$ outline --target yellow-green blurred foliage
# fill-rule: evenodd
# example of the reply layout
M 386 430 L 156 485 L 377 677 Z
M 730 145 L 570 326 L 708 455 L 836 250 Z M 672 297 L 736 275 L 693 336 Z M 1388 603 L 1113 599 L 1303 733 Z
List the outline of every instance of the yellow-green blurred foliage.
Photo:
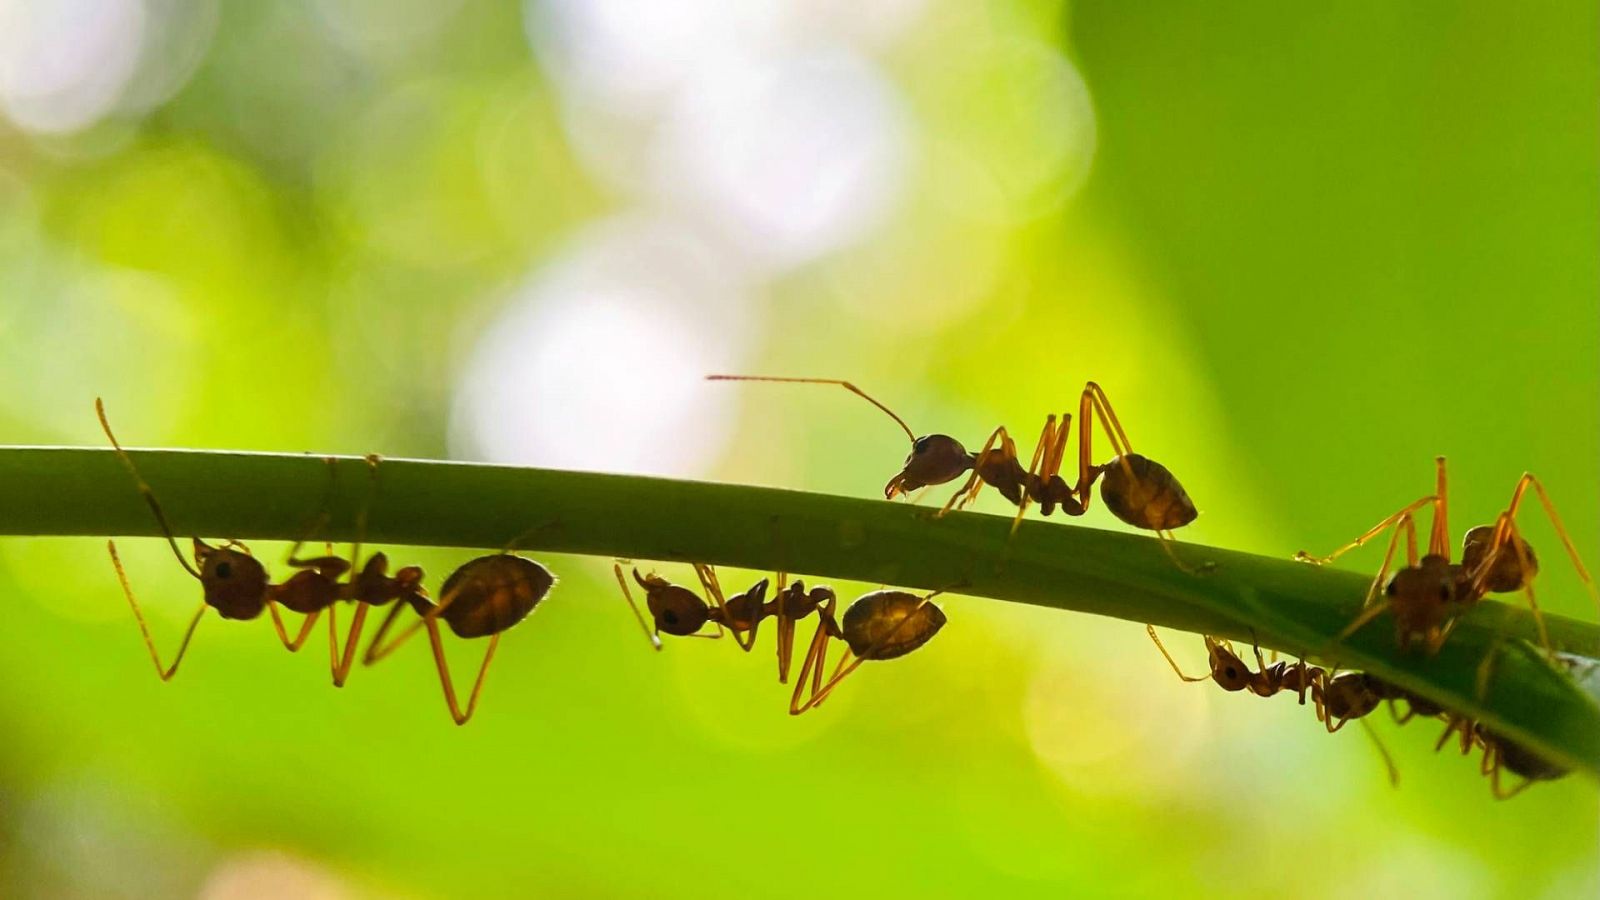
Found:
M 1001 422 L 1026 442 L 1093 377 L 1109 390 L 1137 447 L 1176 469 L 1203 511 L 1190 539 L 1274 555 L 1332 547 L 1429 488 L 1434 454 L 1451 457 L 1456 528 L 1491 519 L 1525 468 L 1545 478 L 1590 562 L 1600 561 L 1600 359 L 1596 13 L 1592 5 L 963 3 L 956 0 L 549 2 L 9 3 L 0 14 L 0 442 L 101 444 L 90 401 L 103 394 L 128 443 L 487 459 L 684 475 L 874 496 L 906 449 L 892 424 L 843 391 L 701 383 L 712 370 L 847 377 L 869 388 L 913 423 L 976 443 Z M 749 657 L 719 643 L 678 641 L 649 653 L 600 560 L 547 558 L 563 579 L 545 607 L 504 641 L 477 720 L 452 727 L 422 646 L 333 690 L 316 649 L 288 657 L 263 623 L 205 622 L 176 682 L 156 681 L 99 541 L 46 539 L 0 541 L 0 894 L 8 897 L 529 896 L 1199 895 L 1565 897 L 1599 892 L 1595 787 L 1575 777 L 1496 804 L 1471 760 L 1432 752 L 1433 726 L 1378 724 L 1404 772 L 1396 791 L 1357 728 L 1327 737 L 1307 709 L 1178 683 L 1135 625 L 956 597 L 939 640 L 903 662 L 865 666 L 823 710 L 791 720 L 766 641 Z M 156 541 L 127 541 L 130 575 L 169 649 L 198 594 Z M 1594 617 L 1536 508 L 1524 521 L 1547 564 L 1540 595 L 1551 611 Z M 439 578 L 464 554 L 396 548 Z M 1173 636 L 1191 669 L 1202 663 L 1198 638 Z M 463 673 L 479 649 L 451 644 Z

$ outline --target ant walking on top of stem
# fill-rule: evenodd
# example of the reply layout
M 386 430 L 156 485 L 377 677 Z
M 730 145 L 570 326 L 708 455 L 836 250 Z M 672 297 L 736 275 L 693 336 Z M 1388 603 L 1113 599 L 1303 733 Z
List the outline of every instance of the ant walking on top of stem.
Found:
M 1522 592 L 1534 617 L 1546 656 L 1554 654 L 1531 582 L 1539 570 L 1537 558 L 1515 521 L 1530 486 L 1535 492 L 1589 593 L 1600 604 L 1596 587 L 1544 487 L 1533 474 L 1524 474 L 1517 482 L 1507 508 L 1498 515 L 1493 525 L 1475 526 L 1464 535 L 1461 562 L 1450 561 L 1446 460 L 1436 457 L 1436 492 L 1406 505 L 1352 541 L 1319 559 L 1301 551 L 1295 558 L 1319 565 L 1330 562 L 1393 528 L 1381 568 L 1371 584 L 1361 614 L 1336 638 L 1342 641 L 1387 610 L 1394 615 L 1398 643 L 1404 649 L 1418 640 L 1428 654 L 1436 653 L 1466 611 L 1489 593 Z M 1432 506 L 1433 518 L 1427 553 L 1419 558 L 1414 514 Z M 1402 534 L 1406 540 L 1407 564 L 1384 584 Z M 1494 654 L 1492 649 L 1480 666 L 1478 684 L 1480 695 L 1485 689 Z M 1386 601 L 1377 602 L 1380 585 Z
M 911 451 L 900 471 L 885 484 L 885 497 L 890 500 L 928 486 L 945 484 L 969 472 L 967 480 L 939 511 L 940 516 L 973 502 L 985 484 L 994 488 L 1018 508 L 1012 527 L 1016 531 L 1030 503 L 1038 503 L 1044 516 L 1059 508 L 1067 516 L 1082 516 L 1089 508 L 1097 480 L 1104 503 L 1120 521 L 1156 533 L 1173 562 L 1186 572 L 1198 571 L 1181 562 L 1172 550 L 1172 530 L 1191 523 L 1199 512 L 1173 473 L 1155 460 L 1135 453 L 1101 386 L 1089 381 L 1080 395 L 1077 479 L 1070 486 L 1060 474 L 1069 441 L 1072 414 L 1048 415 L 1029 465 L 1024 469 L 1015 444 L 1004 425 L 995 429 L 978 452 L 969 452 L 957 439 L 940 433 L 917 437 L 901 416 L 848 381 L 832 379 L 728 375 L 711 375 L 707 380 L 837 385 L 863 398 L 893 419 L 911 441 Z M 1117 454 L 1103 464 L 1093 464 L 1091 417 L 1098 420 Z

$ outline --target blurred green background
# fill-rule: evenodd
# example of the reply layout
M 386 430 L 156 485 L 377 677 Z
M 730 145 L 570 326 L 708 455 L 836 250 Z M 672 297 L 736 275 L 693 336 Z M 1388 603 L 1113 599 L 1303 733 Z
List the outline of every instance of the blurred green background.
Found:
M 712 371 L 848 377 L 879 395 L 918 428 L 978 442 L 1000 422 L 1029 438 L 1092 377 L 1106 386 L 1136 445 L 1176 469 L 1203 512 L 1188 539 L 1269 554 L 1330 549 L 1430 487 L 1432 455 L 1451 456 L 1456 529 L 1493 518 L 1523 469 L 1543 476 L 1591 564 L 1600 559 L 1598 18 L 1594 4 L 1173 4 L 824 0 L 763 4 L 320 0 L 267 4 L 0 1 L 0 440 L 101 445 L 90 402 L 102 394 L 129 444 L 483 459 L 741 481 L 872 496 L 898 465 L 904 438 L 865 404 L 829 389 L 706 385 Z M 821 711 L 791 720 L 765 638 L 757 654 L 681 640 L 651 654 L 616 595 L 606 560 L 545 558 L 563 579 L 547 604 L 503 643 L 477 720 L 452 727 L 421 646 L 333 691 L 318 654 L 285 655 L 264 623 L 205 622 L 175 683 L 155 679 L 98 540 L 0 541 L 0 894 L 8 897 L 925 896 L 1291 892 L 1299 896 L 1573 897 L 1600 893 L 1596 789 L 1574 778 L 1495 803 L 1473 760 L 1432 752 L 1435 726 L 1378 724 L 1404 772 L 1396 791 L 1357 728 L 1327 737 L 1306 709 L 1177 682 L 1136 625 L 957 597 L 940 639 L 902 662 L 866 667 Z M 127 541 L 124 552 L 163 648 L 173 648 L 196 591 L 157 541 Z M 1536 509 L 1523 521 L 1547 562 L 1541 597 L 1552 611 L 1595 616 Z M 440 578 L 468 553 L 394 548 Z M 1191 670 L 1204 661 L 1198 638 L 1171 636 Z M 463 674 L 479 649 L 451 645 Z

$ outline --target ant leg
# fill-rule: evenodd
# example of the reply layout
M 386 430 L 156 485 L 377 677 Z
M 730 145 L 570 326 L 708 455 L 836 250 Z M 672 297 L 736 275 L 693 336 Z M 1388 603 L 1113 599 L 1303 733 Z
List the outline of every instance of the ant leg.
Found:
M 725 595 L 715 570 L 711 565 L 696 563 L 692 565 L 704 589 L 725 622 L 728 617 Z M 746 639 L 741 639 L 740 632 L 729 623 L 726 629 L 733 634 L 734 641 L 743 651 L 748 652 L 753 649 L 760 617 L 758 610 L 756 622 L 752 626 Z M 720 638 L 724 627 L 723 622 L 712 620 L 717 629 L 716 638 Z
M 1527 485 L 1533 487 L 1546 513 L 1562 542 L 1574 566 L 1596 606 L 1600 609 L 1600 590 L 1583 564 L 1580 556 L 1568 532 L 1541 482 L 1534 475 L 1525 473 L 1520 480 L 1507 513 L 1514 519 L 1522 496 Z M 1518 553 L 1522 552 L 1518 543 Z
M 267 606 L 276 634 L 287 650 L 292 653 L 298 652 L 304 645 L 320 615 L 321 611 L 316 611 L 305 616 L 302 620 L 301 626 L 294 640 L 289 638 L 275 601 L 268 600 Z
M 1038 484 L 1042 494 L 1044 485 L 1048 480 L 1049 461 L 1057 457 L 1055 450 L 1056 445 L 1064 440 L 1065 433 L 1056 429 L 1056 416 L 1052 414 L 1047 417 L 1021 487 L 1018 509 L 1011 526 L 1010 532 L 1013 536 L 1020 526 L 1032 497 L 1031 492 L 1033 485 Z
M 622 569 L 621 563 L 617 561 L 614 565 L 614 573 L 620 587 L 634 615 L 645 635 L 655 650 L 660 651 L 663 646 L 658 634 L 653 632 L 633 598 Z M 385 631 L 388 626 L 387 620 L 384 625 Z M 390 619 L 394 618 L 392 613 Z
M 790 616 L 786 608 L 787 573 L 775 572 L 775 580 L 776 626 L 777 630 L 776 645 L 778 671 L 780 684 L 786 684 L 789 672 L 792 666 L 794 640 L 797 624 L 797 620 Z
M 406 604 L 404 600 L 396 600 L 390 611 L 369 643 L 368 648 L 363 657 L 363 665 L 371 665 L 381 660 L 389 655 L 403 643 L 404 639 L 398 639 L 387 646 L 383 646 L 383 640 Z
M 1360 536 L 1335 550 L 1326 556 L 1316 557 L 1303 550 L 1299 551 L 1293 558 L 1297 561 L 1306 562 L 1316 565 L 1324 565 L 1332 562 L 1347 553 L 1363 545 L 1375 537 L 1413 515 L 1417 510 L 1437 502 L 1437 495 L 1431 495 L 1416 500 L 1382 520 Z
M 1111 444 L 1119 462 L 1130 482 L 1138 481 L 1126 456 L 1132 453 L 1131 445 L 1105 393 L 1097 383 L 1089 381 L 1080 396 L 1079 417 L 1079 479 L 1074 491 L 1082 508 L 1088 510 L 1092 497 L 1092 485 L 1100 470 L 1093 466 L 1092 421 L 1097 419 Z
M 967 479 L 936 514 L 934 518 L 941 518 L 953 509 L 960 510 L 975 500 L 984 485 L 981 475 L 981 466 L 994 448 L 997 440 L 1002 441 L 1002 447 L 1010 445 L 1011 441 L 1003 425 L 994 431 L 985 442 L 982 448 L 975 456 L 975 464 Z
M 1150 637 L 1177 676 L 1184 682 L 1198 682 L 1208 680 L 1211 675 L 1199 676 L 1189 676 L 1184 673 L 1170 654 L 1159 637 L 1153 626 L 1147 624 L 1147 632 Z
M 806 654 L 792 694 L 789 711 L 791 715 L 798 715 L 815 705 L 814 698 L 821 684 L 821 675 L 826 659 L 826 648 L 829 638 L 828 625 L 832 620 L 831 608 L 827 609 L 818 607 L 819 620 Z M 808 679 L 810 683 L 810 699 L 803 703 L 801 699 L 806 693 Z
M 139 473 L 130 456 L 122 447 L 115 436 L 109 423 L 102 399 L 97 397 L 95 403 L 97 415 L 103 430 L 118 456 L 134 480 L 138 490 L 152 512 L 163 532 L 175 556 L 186 571 L 197 580 L 201 578 L 200 573 L 179 549 L 172 531 L 152 489 Z
M 347 679 L 354 663 L 355 652 L 371 605 L 358 597 L 356 610 L 346 636 L 342 653 L 340 654 L 336 639 L 331 651 L 335 654 L 332 675 L 333 686 L 342 687 Z M 365 540 L 371 504 L 378 488 L 378 470 L 380 459 L 376 454 L 370 454 L 364 457 L 369 469 L 368 489 L 356 516 L 356 536 L 351 545 L 349 571 L 353 573 L 358 571 L 361 547 Z M 330 629 L 334 620 L 330 608 Z M 330 631 L 330 639 L 334 639 L 334 632 Z
M 1432 528 L 1429 543 L 1429 554 L 1440 556 L 1448 560 L 1450 556 L 1448 526 L 1448 494 L 1446 464 L 1446 458 L 1442 455 L 1436 457 L 1436 484 L 1435 495 L 1438 501 L 1434 504 Z
M 1392 787 L 1398 788 L 1400 779 L 1399 771 L 1391 754 L 1373 726 L 1365 718 L 1358 720 L 1378 751 L 1385 765 L 1390 783 Z
M 108 540 L 107 544 L 109 553 L 120 582 L 132 609 L 151 658 L 159 677 L 163 682 L 168 681 L 174 676 L 190 644 L 197 627 L 207 608 L 203 601 L 187 627 L 175 657 L 170 667 L 163 668 L 146 621 L 136 600 L 118 555 L 113 541 Z
M 472 716 L 478 703 L 488 669 L 496 651 L 500 638 L 499 633 L 492 636 L 479 670 L 465 712 L 459 707 L 437 622 L 433 619 L 427 619 L 426 625 L 439 677 L 451 715 L 457 725 L 464 725 Z

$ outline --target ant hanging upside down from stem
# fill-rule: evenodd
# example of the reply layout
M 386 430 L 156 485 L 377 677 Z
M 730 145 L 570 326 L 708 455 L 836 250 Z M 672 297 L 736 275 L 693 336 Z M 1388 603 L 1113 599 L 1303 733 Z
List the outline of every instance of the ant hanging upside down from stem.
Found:
M 970 452 L 955 438 L 941 433 L 917 437 L 904 420 L 890 408 L 847 381 L 832 379 L 729 375 L 711 375 L 707 380 L 837 385 L 863 398 L 893 419 L 911 441 L 911 451 L 900 471 L 885 484 L 885 498 L 894 499 L 926 487 L 948 483 L 967 473 L 967 479 L 940 511 L 939 516 L 972 503 L 985 485 L 992 487 L 1018 508 L 1012 527 L 1015 532 L 1030 503 L 1038 503 L 1044 516 L 1059 508 L 1066 516 L 1081 516 L 1089 509 L 1095 483 L 1099 482 L 1103 501 L 1118 519 L 1136 528 L 1154 531 L 1179 568 L 1193 572 L 1171 552 L 1172 530 L 1191 523 L 1199 513 L 1173 472 L 1154 460 L 1135 453 L 1102 388 L 1089 381 L 1080 395 L 1077 479 L 1070 486 L 1060 474 L 1069 441 L 1072 413 L 1048 416 L 1028 467 L 1022 466 L 1015 442 L 1003 425 L 995 429 L 978 452 Z M 1094 464 L 1091 418 L 1098 420 L 1117 455 L 1102 464 Z

